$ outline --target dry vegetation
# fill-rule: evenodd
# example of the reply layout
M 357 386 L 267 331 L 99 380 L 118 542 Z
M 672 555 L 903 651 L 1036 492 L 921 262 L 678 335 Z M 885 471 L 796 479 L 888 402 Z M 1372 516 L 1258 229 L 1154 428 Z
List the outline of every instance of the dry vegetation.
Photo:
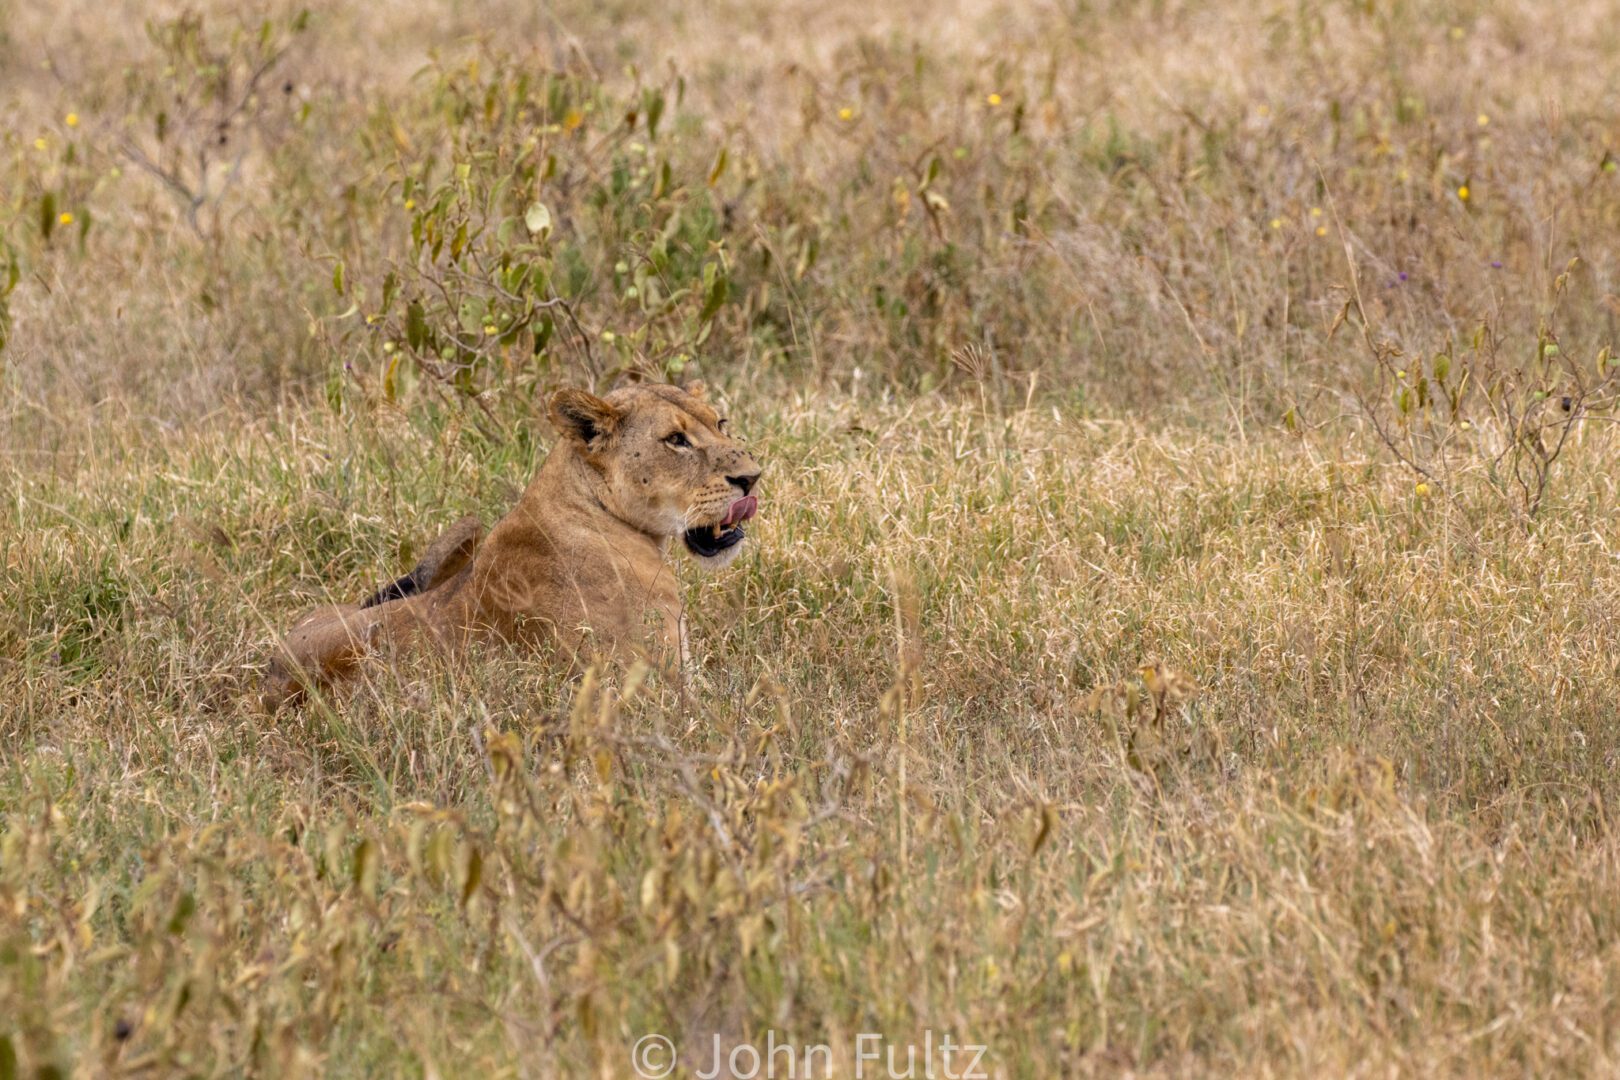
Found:
M 857 1032 L 987 1044 L 995 1075 L 1182 1074 L 1375 1075 L 1604 1073 L 1620 1068 L 1620 841 L 1616 840 L 1620 453 L 1609 411 L 1620 254 L 1620 24 L 1599 0 L 1411 0 L 1100 3 L 335 4 L 316 10 L 0 4 L 0 1074 L 631 1075 L 630 1045 L 662 1031 L 700 1068 L 710 1042 L 828 1044 L 849 1076 Z M 686 693 L 641 668 L 564 678 L 497 649 L 456 670 L 381 671 L 355 695 L 267 721 L 245 699 L 269 634 L 322 596 L 366 593 L 457 515 L 500 512 L 545 453 L 544 392 L 623 376 L 707 378 L 770 464 L 754 551 L 725 574 L 689 580 L 702 678 Z

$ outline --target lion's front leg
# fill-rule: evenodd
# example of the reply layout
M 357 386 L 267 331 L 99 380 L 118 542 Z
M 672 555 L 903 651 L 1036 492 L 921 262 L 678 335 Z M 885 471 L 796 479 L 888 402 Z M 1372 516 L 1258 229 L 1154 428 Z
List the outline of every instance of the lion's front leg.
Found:
M 371 650 L 379 620 L 375 610 L 363 610 L 359 605 L 343 604 L 317 609 L 298 621 L 279 642 L 269 664 L 261 700 L 266 709 L 272 711 L 301 699 L 311 687 L 324 687 L 353 673 L 362 658 Z

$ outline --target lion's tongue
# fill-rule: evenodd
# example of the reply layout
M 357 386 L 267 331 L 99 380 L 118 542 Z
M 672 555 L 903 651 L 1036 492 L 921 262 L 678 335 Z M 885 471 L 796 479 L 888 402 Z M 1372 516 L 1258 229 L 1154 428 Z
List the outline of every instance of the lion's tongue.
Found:
M 724 527 L 729 527 L 739 522 L 749 520 L 756 514 L 758 502 L 757 497 L 749 495 L 737 500 L 731 504 L 726 517 L 722 523 Z

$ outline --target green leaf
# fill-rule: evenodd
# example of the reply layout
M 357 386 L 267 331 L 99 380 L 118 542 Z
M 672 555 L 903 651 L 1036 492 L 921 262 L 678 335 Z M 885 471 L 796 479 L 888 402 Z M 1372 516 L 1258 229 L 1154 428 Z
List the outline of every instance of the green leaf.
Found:
M 646 114 L 646 122 L 649 139 L 656 140 L 658 127 L 664 111 L 665 101 L 663 93 L 653 89 L 649 89 L 643 92 L 643 107 Z
M 524 218 L 526 227 L 531 234 L 543 237 L 550 234 L 552 223 L 550 210 L 542 203 L 536 202 L 529 207 Z
M 335 292 L 339 295 L 343 295 L 345 291 L 345 275 L 343 262 L 340 260 L 334 265 L 333 278 L 333 285 Z
M 521 296 L 527 286 L 531 264 L 523 263 L 506 268 L 502 274 L 504 291 L 516 296 Z
M 700 322 L 707 322 L 712 319 L 726 300 L 729 292 L 728 277 L 722 272 L 716 272 L 708 288 L 704 304 L 699 316 Z
M 57 224 L 57 200 L 54 192 L 46 191 L 41 198 L 39 220 L 43 238 L 49 240 Z
M 477 847 L 472 847 L 469 854 L 467 869 L 461 892 L 461 903 L 464 907 L 470 900 L 480 884 L 482 873 L 482 857 Z
M 930 160 L 925 177 L 922 183 L 919 187 L 920 191 L 926 190 L 939 175 L 942 167 L 942 162 L 938 155 L 934 155 Z
M 167 926 L 168 932 L 172 935 L 178 935 L 184 932 L 186 927 L 196 910 L 197 905 L 194 895 L 188 892 L 180 897 L 175 910 Z
M 377 847 L 370 838 L 361 841 L 354 854 L 351 869 L 351 882 L 357 890 L 368 896 L 375 894 L 378 871 L 378 860 Z

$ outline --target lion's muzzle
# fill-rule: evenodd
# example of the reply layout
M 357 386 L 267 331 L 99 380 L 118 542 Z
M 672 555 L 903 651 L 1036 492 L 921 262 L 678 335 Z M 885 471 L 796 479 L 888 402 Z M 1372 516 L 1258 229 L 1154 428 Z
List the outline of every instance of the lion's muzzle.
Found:
M 683 535 L 683 541 L 693 554 L 706 558 L 713 557 L 742 542 L 746 535 L 741 523 L 755 517 L 758 507 L 758 497 L 748 495 L 734 501 L 730 506 L 724 519 L 712 525 L 702 526 L 687 530 Z

